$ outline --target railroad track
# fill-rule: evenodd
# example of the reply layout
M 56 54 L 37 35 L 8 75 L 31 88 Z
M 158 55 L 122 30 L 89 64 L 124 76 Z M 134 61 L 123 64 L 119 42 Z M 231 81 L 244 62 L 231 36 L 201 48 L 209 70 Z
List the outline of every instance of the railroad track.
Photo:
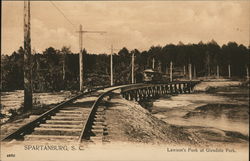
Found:
M 109 96 L 114 90 L 119 89 L 124 93 L 124 91 L 142 89 L 146 87 L 154 86 L 156 84 L 149 84 L 140 83 L 136 84 L 131 84 L 112 87 L 93 90 L 89 92 L 83 93 L 62 103 L 58 105 L 41 115 L 37 118 L 22 126 L 18 129 L 13 132 L 2 139 L 2 141 L 9 141 L 14 139 L 24 141 L 33 140 L 56 141 L 60 140 L 72 142 L 78 142 L 80 143 L 85 140 L 90 141 L 96 142 L 103 141 L 107 141 L 105 137 L 108 133 L 105 120 L 105 103 L 104 98 Z
M 116 87 L 111 87 L 103 89 L 98 89 L 88 92 L 81 94 L 62 103 L 58 105 L 41 115 L 37 118 L 22 126 L 13 132 L 2 139 L 2 141 L 9 141 L 13 140 L 24 141 L 36 140 L 41 141 L 60 141 L 58 140 L 77 142 L 82 142 L 83 140 L 98 141 L 103 141 L 103 136 L 107 134 L 105 120 L 105 106 L 103 106 L 103 98 L 107 96 L 111 92 L 116 89 L 122 87 L 120 86 Z
M 130 85 L 123 85 L 121 86 L 102 88 L 96 89 L 89 92 L 83 93 L 68 100 L 58 105 L 41 115 L 37 118 L 32 120 L 28 123 L 22 126 L 13 132 L 2 139 L 1 141 L 9 141 L 13 140 L 22 141 L 61 141 L 78 142 L 80 143 L 85 140 L 94 142 L 99 141 L 105 141 L 105 135 L 108 134 L 105 121 L 105 113 L 104 98 L 109 96 L 112 91 L 123 87 L 132 86 Z

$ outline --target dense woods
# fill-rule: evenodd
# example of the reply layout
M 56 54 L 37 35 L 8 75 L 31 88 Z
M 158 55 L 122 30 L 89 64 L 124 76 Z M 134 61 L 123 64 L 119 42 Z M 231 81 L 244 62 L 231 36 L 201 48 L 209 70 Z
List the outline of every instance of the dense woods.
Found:
M 147 51 L 140 51 L 136 49 L 130 51 L 124 47 L 113 56 L 114 68 L 114 81 L 115 85 L 122 84 L 131 83 L 131 58 L 133 53 L 135 56 L 135 75 L 137 80 L 140 79 L 142 71 L 148 68 L 152 68 L 152 60 L 155 59 L 155 69 L 163 73 L 168 73 L 170 61 L 172 61 L 174 65 L 174 69 L 178 68 L 183 69 L 190 63 L 195 67 L 197 77 L 211 76 L 216 74 L 216 67 L 219 66 L 220 76 L 228 77 L 228 66 L 230 65 L 232 77 L 244 78 L 246 75 L 246 68 L 249 64 L 250 47 L 246 47 L 233 42 L 220 46 L 213 40 L 211 42 L 205 43 L 201 42 L 197 44 L 184 44 L 180 42 L 178 45 L 170 44 L 163 46 L 153 46 Z M 79 87 L 79 61 L 77 53 L 72 53 L 69 47 L 63 47 L 60 50 L 49 47 L 41 53 L 32 53 L 32 69 L 33 87 L 34 91 L 39 92 L 63 90 L 77 90 Z M 110 55 L 105 53 L 101 54 L 92 54 L 84 51 L 84 81 L 85 86 L 109 85 L 110 79 Z M 23 89 L 23 49 L 21 46 L 17 51 L 13 52 L 10 56 L 6 55 L 1 55 L 1 88 L 3 91 L 19 89 Z

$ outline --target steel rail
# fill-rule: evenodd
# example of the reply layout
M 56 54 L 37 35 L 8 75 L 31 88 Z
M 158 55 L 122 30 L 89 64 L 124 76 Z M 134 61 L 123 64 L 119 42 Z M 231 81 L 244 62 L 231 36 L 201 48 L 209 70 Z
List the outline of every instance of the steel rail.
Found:
M 51 116 L 61 108 L 69 103 L 70 103 L 75 100 L 85 95 L 87 95 L 98 90 L 106 88 L 104 87 L 99 87 L 101 88 L 96 88 L 90 91 L 83 93 L 80 94 L 71 98 L 68 100 L 57 105 L 51 109 L 47 111 L 41 115 L 37 118 L 33 120 L 32 121 L 27 123 L 8 135 L 1 139 L 1 141 L 10 141 L 14 139 L 18 139 L 22 137 L 26 134 L 30 133 L 36 127 L 47 119 Z
M 27 123 L 8 135 L 4 137 L 1 141 L 10 141 L 10 140 L 22 138 L 25 134 L 27 134 L 31 133 L 34 129 L 34 128 L 38 126 L 51 116 L 61 108 L 71 102 L 83 96 L 91 93 L 101 89 L 110 88 L 109 90 L 101 94 L 94 103 L 91 108 L 91 110 L 83 127 L 80 135 L 79 138 L 78 142 L 81 143 L 83 139 L 89 139 L 91 132 L 91 130 L 97 110 L 98 107 L 103 98 L 108 95 L 113 91 L 118 89 L 122 89 L 120 93 L 126 92 L 132 90 L 155 86 L 160 85 L 166 85 L 184 83 L 192 83 L 196 84 L 200 82 L 201 81 L 179 81 L 177 82 L 160 83 L 150 84 L 140 83 L 136 84 L 132 84 L 117 86 L 108 86 L 104 87 L 96 88 L 90 91 L 83 93 L 80 94 L 66 101 L 61 103 L 53 108 L 42 114 L 42 115 L 28 123 Z
M 109 94 L 113 91 L 119 89 L 125 88 L 131 86 L 138 86 L 143 85 L 143 83 L 139 83 L 137 84 L 133 84 L 117 86 L 111 86 L 115 88 L 111 89 L 104 93 L 102 93 L 94 103 L 91 108 L 91 110 L 87 118 L 87 120 L 83 127 L 81 134 L 79 138 L 78 143 L 80 143 L 83 141 L 81 140 L 86 140 L 90 139 L 90 136 L 92 127 L 94 120 L 95 114 L 96 116 L 97 109 L 99 105 L 103 98 Z

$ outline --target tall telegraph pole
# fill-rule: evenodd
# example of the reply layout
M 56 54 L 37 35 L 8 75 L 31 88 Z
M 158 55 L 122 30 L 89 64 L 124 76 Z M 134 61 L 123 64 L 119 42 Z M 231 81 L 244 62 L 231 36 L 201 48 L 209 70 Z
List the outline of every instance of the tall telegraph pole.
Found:
M 134 81 L 134 51 L 132 54 L 132 75 L 131 73 L 132 79 L 132 84 L 136 83 Z
M 83 39 L 81 38 L 83 38 L 83 34 L 82 25 L 80 25 L 79 29 L 78 33 L 79 31 L 79 50 L 80 48 L 79 55 L 79 68 L 80 86 L 79 88 L 81 92 L 83 89 L 83 54 L 82 49 L 83 51 L 82 47 L 83 43 Z
M 217 72 L 217 78 L 218 80 L 220 76 L 219 71 L 219 65 L 216 66 L 216 72 L 217 70 L 216 74 Z
M 189 74 L 189 80 L 192 80 L 192 64 L 190 63 L 188 64 Z
M 228 64 L 228 77 L 231 78 L 231 66 L 232 65 Z
M 98 33 L 102 34 L 107 32 L 101 31 L 85 31 L 82 29 L 82 25 L 80 25 L 79 30 L 80 31 L 76 31 L 79 33 L 79 46 L 80 50 L 79 55 L 79 65 L 80 81 L 80 91 L 83 91 L 84 84 L 83 79 L 83 70 L 84 72 L 83 65 L 83 34 L 86 33 Z
M 170 82 L 174 81 L 173 80 L 173 64 L 171 60 L 170 65 L 170 74 L 169 72 L 170 76 Z
M 24 111 L 26 111 L 30 109 L 32 109 L 32 87 L 31 68 L 31 47 L 30 28 L 30 2 L 29 0 L 25 0 L 24 3 L 24 68 L 23 66 L 24 74 Z
M 154 71 L 155 65 L 155 59 L 153 57 L 152 64 L 152 68 Z
M 113 86 L 114 85 L 113 80 L 113 45 L 111 45 L 111 52 L 110 65 L 110 69 L 111 79 L 110 77 L 111 81 L 111 86 Z

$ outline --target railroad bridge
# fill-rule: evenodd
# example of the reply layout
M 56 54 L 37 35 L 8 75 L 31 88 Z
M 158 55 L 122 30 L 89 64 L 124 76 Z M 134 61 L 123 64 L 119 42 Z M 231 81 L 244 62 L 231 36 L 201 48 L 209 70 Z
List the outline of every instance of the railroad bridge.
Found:
M 128 87 L 124 88 L 121 89 L 121 93 L 123 97 L 124 98 L 128 100 L 141 101 L 150 98 L 154 98 L 162 96 L 167 94 L 170 95 L 174 94 L 191 93 L 193 90 L 194 86 L 198 83 L 200 82 L 196 81 L 180 81 L 178 82 L 172 82 L 161 84 L 146 84 L 135 86 Z
M 172 82 L 156 84 L 146 83 L 132 84 L 117 86 L 97 88 L 74 97 L 56 106 L 34 119 L 32 119 L 28 122 L 9 134 L 6 134 L 2 141 L 19 140 L 23 141 L 30 140 L 44 140 L 48 141 L 61 140 L 81 143 L 85 141 L 105 141 L 105 135 L 108 135 L 106 122 L 105 121 L 105 104 L 106 98 L 112 98 L 112 93 L 115 91 L 121 94 L 124 99 L 135 101 L 141 101 L 152 98 L 156 98 L 165 95 L 169 95 L 185 93 L 192 93 L 194 86 L 200 81 L 179 81 L 177 82 Z M 92 103 L 88 104 L 90 99 L 92 99 Z

